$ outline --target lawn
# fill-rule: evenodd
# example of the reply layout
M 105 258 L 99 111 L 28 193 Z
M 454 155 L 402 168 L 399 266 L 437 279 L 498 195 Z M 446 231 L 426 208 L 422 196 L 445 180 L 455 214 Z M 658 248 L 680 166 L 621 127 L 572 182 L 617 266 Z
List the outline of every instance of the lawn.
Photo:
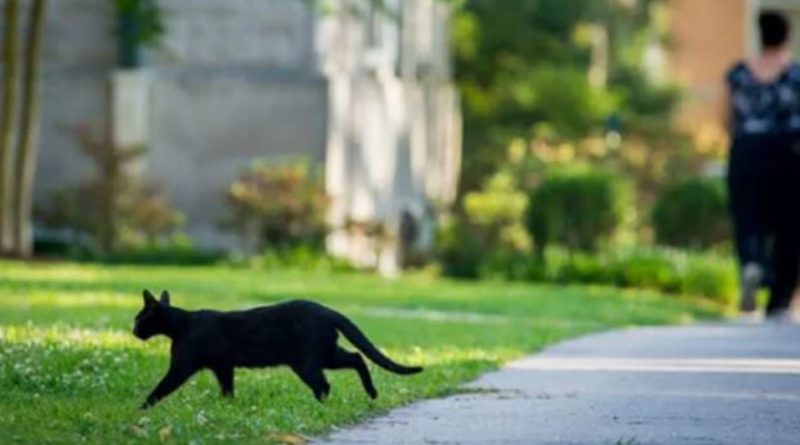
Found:
M 628 325 L 676 323 L 718 315 L 718 308 L 647 291 L 622 291 L 610 288 L 453 281 L 415 276 L 390 281 L 367 275 L 266 271 L 221 267 L 134 267 L 46 263 L 0 262 L 0 443 L 175 443 L 188 444 L 281 442 L 289 434 L 316 435 L 421 398 L 441 396 L 458 390 L 459 384 L 516 357 L 562 339 L 593 331 Z M 173 304 L 186 308 L 239 309 L 294 298 L 314 299 L 342 311 L 358 323 L 372 340 L 399 362 L 427 367 L 422 374 L 407 377 L 391 374 L 371 365 L 380 397 L 374 402 L 365 395 L 353 371 L 328 372 L 333 389 L 331 396 L 323 405 L 286 368 L 237 372 L 237 397 L 232 400 L 220 399 L 214 377 L 205 371 L 149 412 L 137 408 L 167 368 L 168 340 L 161 338 L 143 344 L 131 335 L 133 319 L 141 304 L 141 289 L 170 290 Z

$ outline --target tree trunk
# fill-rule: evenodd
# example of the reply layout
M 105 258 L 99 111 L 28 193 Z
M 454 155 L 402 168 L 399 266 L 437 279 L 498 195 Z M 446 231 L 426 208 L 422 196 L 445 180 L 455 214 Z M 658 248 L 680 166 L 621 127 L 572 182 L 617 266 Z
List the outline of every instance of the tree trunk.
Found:
M 4 10 L 3 54 L 2 117 L 0 123 L 0 254 L 7 253 L 12 249 L 12 195 L 14 151 L 17 98 L 18 63 L 18 18 L 19 4 L 18 0 L 5 0 Z
M 30 11 L 25 51 L 22 106 L 20 135 L 16 161 L 14 200 L 13 253 L 18 256 L 25 257 L 31 256 L 33 243 L 32 234 L 32 215 L 33 183 L 38 150 L 40 86 L 39 73 L 41 45 L 44 23 L 45 7 L 48 0 L 33 0 Z

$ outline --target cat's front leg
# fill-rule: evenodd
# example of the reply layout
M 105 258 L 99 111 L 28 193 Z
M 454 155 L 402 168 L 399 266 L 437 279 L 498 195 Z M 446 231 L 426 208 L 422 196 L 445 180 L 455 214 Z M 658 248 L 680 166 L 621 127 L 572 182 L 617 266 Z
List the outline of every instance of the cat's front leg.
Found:
M 145 402 L 141 405 L 140 409 L 147 409 L 153 406 L 160 400 L 164 398 L 177 389 L 191 377 L 197 370 L 196 368 L 182 365 L 177 365 L 173 363 L 165 376 L 148 396 Z
M 228 397 L 233 397 L 234 393 L 234 368 L 231 366 L 219 366 L 212 368 L 212 370 L 216 377 L 221 389 L 223 396 Z

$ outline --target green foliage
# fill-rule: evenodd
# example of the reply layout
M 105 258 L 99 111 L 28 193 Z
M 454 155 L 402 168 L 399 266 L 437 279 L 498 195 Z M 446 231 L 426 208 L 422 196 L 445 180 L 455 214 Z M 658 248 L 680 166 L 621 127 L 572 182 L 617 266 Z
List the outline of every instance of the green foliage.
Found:
M 251 267 L 269 270 L 289 270 L 313 273 L 327 273 L 353 271 L 353 266 L 347 261 L 330 256 L 316 248 L 305 244 L 280 250 L 268 250 L 262 254 L 234 262 L 234 264 L 241 263 Z
M 437 236 L 436 249 L 436 256 L 442 268 L 442 272 L 447 276 L 462 278 L 478 278 L 480 271 L 480 265 L 482 260 L 483 248 L 482 241 L 475 235 L 475 231 L 466 222 L 454 218 L 440 225 Z
M 618 100 L 627 106 L 619 108 L 619 118 L 626 123 L 626 129 L 643 137 L 650 143 L 659 141 L 659 139 L 677 137 L 671 127 L 672 123 L 670 118 L 682 98 L 682 92 L 678 87 L 668 84 L 653 84 L 641 70 L 636 67 L 623 65 L 611 75 L 610 83 L 614 86 L 614 93 Z
M 530 250 L 531 240 L 523 224 L 523 220 L 528 204 L 528 197 L 517 188 L 516 181 L 511 172 L 501 171 L 488 179 L 482 190 L 469 193 L 463 198 L 463 215 L 442 225 L 438 240 L 439 256 L 446 274 L 461 277 L 488 277 L 497 275 L 514 276 L 518 273 L 513 265 Z
M 575 283 L 612 285 L 625 288 L 652 289 L 669 294 L 677 294 L 707 299 L 731 308 L 737 297 L 737 281 L 736 268 L 732 259 L 712 254 L 692 253 L 664 248 L 629 248 L 608 252 L 592 253 L 570 252 L 562 248 L 551 247 L 545 251 L 544 260 L 531 278 L 536 281 L 547 281 L 559 283 Z
M 292 248 L 303 245 L 322 250 L 327 230 L 325 219 L 328 201 L 320 180 L 314 173 L 309 163 L 299 162 L 272 165 L 262 162 L 257 162 L 229 186 L 227 193 L 228 202 L 233 211 L 232 217 L 224 222 L 226 226 L 238 232 L 250 243 L 259 250 Z
M 737 302 L 738 292 L 738 276 L 732 261 L 724 261 L 712 255 L 705 255 L 689 254 L 687 267 L 682 278 L 683 292 L 690 295 L 694 295 L 714 300 L 729 307 L 733 306 Z
M 673 293 L 680 293 L 683 289 L 682 277 L 685 273 L 687 265 L 684 255 L 678 252 L 651 248 L 639 248 L 626 250 L 613 256 L 611 268 L 614 272 L 614 276 L 618 285 L 625 287 L 651 288 Z
M 616 99 L 605 90 L 592 87 L 589 83 L 586 73 L 575 68 L 552 66 L 542 66 L 532 74 L 528 88 L 519 84 L 518 89 L 524 91 L 530 88 L 529 95 L 530 105 L 547 111 L 547 115 L 539 120 L 537 127 L 545 125 L 555 134 L 568 139 L 575 139 L 585 136 L 605 122 L 606 117 L 614 110 Z M 526 96 L 517 94 L 520 101 Z
M 618 326 L 673 323 L 718 314 L 712 310 L 645 291 L 628 292 L 607 288 L 560 287 L 493 282 L 467 283 L 413 276 L 387 281 L 377 277 L 347 273 L 329 274 L 227 267 L 111 266 L 92 264 L 0 262 L 0 412 L 0 428 L 4 443 L 175 444 L 202 443 L 262 444 L 289 434 L 316 435 L 369 418 L 415 400 L 442 396 L 458 391 L 460 385 L 505 362 L 566 338 Z M 152 410 L 142 414 L 136 407 L 169 366 L 168 342 L 161 338 L 141 343 L 130 332 L 134 316 L 141 307 L 140 288 L 170 289 L 173 304 L 189 309 L 233 310 L 295 298 L 314 299 L 349 315 L 380 348 L 399 361 L 426 366 L 423 374 L 402 378 L 370 365 L 380 398 L 369 401 L 352 370 L 327 373 L 334 389 L 323 407 L 289 370 L 275 369 L 236 372 L 237 394 L 234 400 L 221 399 L 212 373 L 202 372 Z
M 469 193 L 464 198 L 464 212 L 471 222 L 488 230 L 495 232 L 502 231 L 506 226 L 520 224 L 528 204 L 527 196 L 516 188 L 514 177 L 505 172 L 499 172 L 488 180 L 483 190 Z
M 130 30 L 117 29 L 117 34 L 123 34 L 137 45 L 144 46 L 157 46 L 165 31 L 162 10 L 158 4 L 158 0 L 113 0 L 117 13 L 130 19 L 136 25 Z
M 693 178 L 666 188 L 658 198 L 653 211 L 653 226 L 658 243 L 679 247 L 703 249 L 718 245 L 728 239 L 730 234 L 725 193 L 722 182 L 716 180 Z
M 633 209 L 633 196 L 630 182 L 607 172 L 596 170 L 564 170 L 550 175 L 531 194 L 529 210 L 527 216 L 527 226 L 534 239 L 539 250 L 544 249 L 547 244 L 554 243 L 573 249 L 594 251 L 602 244 L 612 240 L 630 220 Z
M 156 245 L 163 234 L 171 234 L 183 226 L 185 218 L 182 213 L 175 210 L 171 202 L 166 196 L 151 189 L 144 189 L 130 206 L 129 212 L 130 226 L 133 230 L 128 234 L 123 233 L 123 240 L 127 237 L 130 241 L 123 244 L 143 244 Z
M 183 235 L 178 235 L 170 239 L 149 243 L 127 245 L 114 251 L 106 253 L 99 253 L 88 250 L 78 251 L 72 255 L 76 260 L 114 264 L 168 265 L 179 265 L 183 266 L 196 265 L 207 265 L 219 262 L 225 257 L 222 252 L 198 248 L 189 238 Z
M 635 135 L 654 141 L 668 139 L 673 132 L 670 125 L 679 97 L 674 87 L 655 82 L 643 68 L 646 52 L 652 44 L 666 41 L 666 30 L 660 17 L 663 0 L 642 0 L 629 5 L 613 0 L 518 0 L 510 7 L 498 7 L 494 0 L 465 0 L 453 19 L 452 36 L 456 62 L 456 75 L 464 103 L 465 139 L 462 189 L 466 191 L 480 187 L 486 175 L 495 170 L 502 161 L 503 150 L 513 138 L 529 139 L 537 135 L 537 128 L 547 128 L 554 137 L 572 140 L 603 132 L 609 115 L 621 119 L 625 136 Z M 589 71 L 593 68 L 605 71 L 606 82 L 589 83 Z

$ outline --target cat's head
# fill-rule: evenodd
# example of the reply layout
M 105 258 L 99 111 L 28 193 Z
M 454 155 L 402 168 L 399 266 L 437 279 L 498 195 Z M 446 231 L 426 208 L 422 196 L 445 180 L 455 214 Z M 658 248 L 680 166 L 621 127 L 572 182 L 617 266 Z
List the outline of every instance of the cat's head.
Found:
M 143 300 L 144 306 L 136 316 L 133 330 L 133 334 L 138 338 L 142 340 L 146 340 L 153 336 L 165 333 L 167 328 L 170 303 L 170 295 L 166 290 L 162 292 L 158 300 L 147 290 L 143 290 Z

